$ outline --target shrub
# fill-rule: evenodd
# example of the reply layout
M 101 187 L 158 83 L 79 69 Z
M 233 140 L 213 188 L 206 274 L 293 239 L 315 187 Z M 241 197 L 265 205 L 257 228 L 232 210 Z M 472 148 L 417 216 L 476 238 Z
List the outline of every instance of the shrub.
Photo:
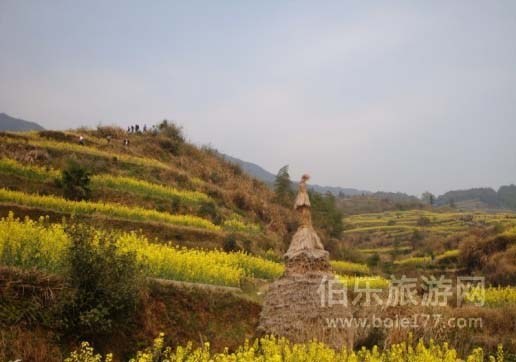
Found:
M 134 253 L 119 251 L 113 238 L 106 234 L 100 234 L 88 227 L 80 225 L 68 227 L 67 231 L 71 238 L 71 245 L 68 252 L 69 263 L 70 267 L 68 275 L 71 285 L 76 291 L 75 296 L 63 307 L 63 327 L 74 331 L 85 337 L 108 333 L 116 329 L 129 327 L 138 304 L 143 281 L 141 269 Z
M 231 234 L 229 235 L 228 235 L 224 241 L 223 246 L 223 250 L 226 252 L 233 252 L 241 250 L 237 243 L 237 241 L 235 235 Z
M 63 168 L 61 178 L 56 182 L 63 190 L 64 197 L 70 200 L 80 201 L 89 199 L 91 194 L 90 183 L 90 172 L 76 162 L 74 161 L 70 161 L 64 170 Z
M 213 223 L 217 225 L 222 223 L 222 217 L 219 213 L 217 207 L 214 202 L 203 202 L 200 208 L 199 209 L 197 214 L 201 217 L 210 219 Z
M 158 125 L 159 133 L 164 136 L 179 147 L 186 142 L 183 135 L 182 128 L 174 123 L 164 120 Z
M 249 254 L 252 253 L 252 246 L 253 244 L 251 240 L 246 238 L 242 240 L 242 247 L 244 251 L 244 252 Z
M 367 258 L 366 262 L 369 267 L 374 267 L 378 265 L 380 261 L 380 257 L 378 253 L 373 253 L 372 255 Z
M 237 208 L 244 211 L 248 211 L 252 209 L 251 201 L 249 199 L 244 193 L 238 192 L 234 194 L 233 194 L 232 198 L 234 203 Z

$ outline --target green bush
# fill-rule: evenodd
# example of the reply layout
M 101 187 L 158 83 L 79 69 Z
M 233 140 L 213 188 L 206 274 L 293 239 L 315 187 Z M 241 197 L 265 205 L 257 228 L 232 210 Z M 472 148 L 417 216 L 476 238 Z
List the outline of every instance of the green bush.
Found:
M 219 212 L 215 203 L 211 202 L 203 202 L 197 213 L 197 215 L 203 218 L 206 218 L 211 220 L 214 224 L 219 225 L 221 224 L 223 220 L 222 217 Z
M 165 119 L 158 125 L 159 133 L 176 142 L 179 143 L 184 143 L 185 141 L 181 126 L 176 125 L 174 122 L 169 122 L 169 121 Z
M 105 234 L 101 234 L 86 226 L 70 226 L 67 231 L 70 235 L 72 242 L 67 256 L 69 260 L 69 269 L 68 276 L 70 285 L 75 291 L 73 297 L 66 301 L 63 306 L 62 320 L 63 328 L 85 338 L 94 338 L 116 330 L 120 331 L 131 327 L 133 317 L 139 303 L 143 285 L 142 269 L 136 258 L 136 254 L 127 252 L 123 253 L 118 250 L 113 237 Z
M 238 244 L 236 238 L 236 236 L 232 234 L 229 234 L 224 241 L 223 246 L 223 250 L 226 252 L 233 252 L 240 251 L 241 249 Z
M 87 200 L 91 197 L 90 179 L 91 175 L 89 171 L 75 161 L 69 161 L 66 167 L 62 172 L 61 178 L 57 180 L 57 185 L 63 189 L 63 196 L 68 199 L 78 201 Z
M 380 257 L 378 253 L 373 253 L 372 255 L 367 258 L 366 263 L 369 267 L 377 267 L 380 262 Z

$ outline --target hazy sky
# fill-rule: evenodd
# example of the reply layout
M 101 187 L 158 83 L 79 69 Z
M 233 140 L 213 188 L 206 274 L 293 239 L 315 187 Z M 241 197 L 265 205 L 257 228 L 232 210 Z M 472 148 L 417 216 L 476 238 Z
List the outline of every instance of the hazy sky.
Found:
M 450 189 L 516 183 L 516 1 L 257 1 L 58 1 L 0 0 L 0 112 L 38 122 L 47 128 L 68 128 L 83 125 L 153 123 L 168 117 L 182 124 L 189 139 L 198 144 L 209 144 L 223 152 L 256 163 L 275 173 L 283 164 L 290 164 L 292 177 L 309 172 L 314 183 L 373 190 L 400 191 L 418 194 L 425 190 L 440 193 Z

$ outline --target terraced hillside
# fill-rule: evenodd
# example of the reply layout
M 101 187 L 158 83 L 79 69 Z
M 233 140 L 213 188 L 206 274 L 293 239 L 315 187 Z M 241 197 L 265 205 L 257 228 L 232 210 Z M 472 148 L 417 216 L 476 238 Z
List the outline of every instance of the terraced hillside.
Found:
M 284 271 L 280 261 L 289 240 L 289 233 L 297 227 L 291 210 L 275 202 L 274 194 L 268 187 L 244 174 L 239 168 L 221 158 L 218 153 L 206 148 L 199 148 L 185 142 L 179 128 L 165 122 L 151 131 L 143 133 L 129 133 L 117 128 L 84 129 L 64 132 L 52 131 L 14 133 L 0 132 L 0 226 L 5 234 L 0 241 L 3 252 L 1 258 L 4 265 L 25 269 L 37 269 L 48 273 L 65 274 L 63 263 L 71 243 L 66 228 L 78 222 L 90 224 L 99 236 L 113 234 L 118 248 L 126 252 L 134 252 L 143 263 L 148 277 L 235 287 L 250 286 L 255 287 L 280 275 Z M 89 194 L 79 200 L 69 196 L 63 186 L 63 179 L 71 164 L 89 173 Z M 334 268 L 342 275 L 372 275 L 365 264 L 333 260 Z
M 182 245 L 221 248 L 225 243 L 252 252 L 264 252 L 270 249 L 279 255 L 284 247 L 283 241 L 289 230 L 288 224 L 292 221 L 291 211 L 273 202 L 273 193 L 263 184 L 247 176 L 237 167 L 225 161 L 209 149 L 200 149 L 185 142 L 178 128 L 165 123 L 155 132 L 128 134 L 120 129 L 104 128 L 66 132 L 46 131 L 22 133 L 0 133 L 0 215 L 5 216 L 11 209 L 19 216 L 35 216 L 48 215 L 54 220 L 73 216 L 90 222 L 98 227 L 130 230 L 139 229 L 148 237 L 175 242 Z M 58 181 L 62 170 L 72 161 L 91 173 L 91 195 L 87 200 L 77 201 L 66 199 Z M 129 140 L 129 146 L 123 146 L 123 139 Z M 83 145 L 79 143 L 80 135 L 84 137 Z
M 284 250 L 288 234 L 295 225 L 291 210 L 275 203 L 273 193 L 263 184 L 251 178 L 207 148 L 199 148 L 185 142 L 178 127 L 164 123 L 151 132 L 129 134 L 115 127 L 65 132 L 50 131 L 15 133 L 0 133 L 0 297 L 0 360 L 61 360 L 68 350 L 77 346 L 78 338 L 91 340 L 104 351 L 118 350 L 118 355 L 134 352 L 139 343 L 152 340 L 157 331 L 164 331 L 178 343 L 186 343 L 190 340 L 208 339 L 223 348 L 241 343 L 254 332 L 259 312 L 259 286 L 282 273 L 284 267 L 276 262 Z M 66 177 L 76 177 L 80 180 L 89 179 L 88 187 L 79 190 L 66 188 Z

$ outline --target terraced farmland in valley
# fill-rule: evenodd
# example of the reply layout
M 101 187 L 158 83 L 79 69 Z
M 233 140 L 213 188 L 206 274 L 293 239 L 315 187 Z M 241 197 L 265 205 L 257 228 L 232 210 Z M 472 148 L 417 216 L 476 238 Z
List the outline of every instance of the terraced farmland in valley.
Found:
M 481 227 L 491 225 L 498 225 L 508 227 L 516 225 L 516 213 L 495 213 L 473 212 L 468 213 L 458 212 L 436 212 L 421 210 L 390 212 L 355 215 L 344 218 L 345 227 L 344 234 L 346 236 L 362 238 L 377 236 L 387 237 L 392 239 L 403 240 L 414 234 L 414 232 L 418 232 L 445 237 L 458 232 L 466 231 L 474 227 Z M 365 246 L 360 247 L 366 251 L 375 250 Z M 388 251 L 385 249 L 386 245 L 382 251 Z
M 506 225 L 516 225 L 516 213 L 494 213 L 472 212 L 468 213 L 458 212 L 434 212 L 422 210 L 411 210 L 409 211 L 387 212 L 381 213 L 354 215 L 345 218 L 346 229 L 344 233 L 355 233 L 375 231 L 384 231 L 427 230 L 446 233 L 465 230 L 473 225 L 481 225 L 498 223 Z
M 457 267 L 457 261 L 459 256 L 458 239 L 472 230 L 493 227 L 503 230 L 516 226 L 516 213 L 457 212 L 437 209 L 435 211 L 421 210 L 399 211 L 355 215 L 344 218 L 345 230 L 342 235 L 343 243 L 367 259 L 376 255 L 380 267 L 392 265 L 392 270 L 412 268 L 431 268 L 443 271 L 450 271 Z

